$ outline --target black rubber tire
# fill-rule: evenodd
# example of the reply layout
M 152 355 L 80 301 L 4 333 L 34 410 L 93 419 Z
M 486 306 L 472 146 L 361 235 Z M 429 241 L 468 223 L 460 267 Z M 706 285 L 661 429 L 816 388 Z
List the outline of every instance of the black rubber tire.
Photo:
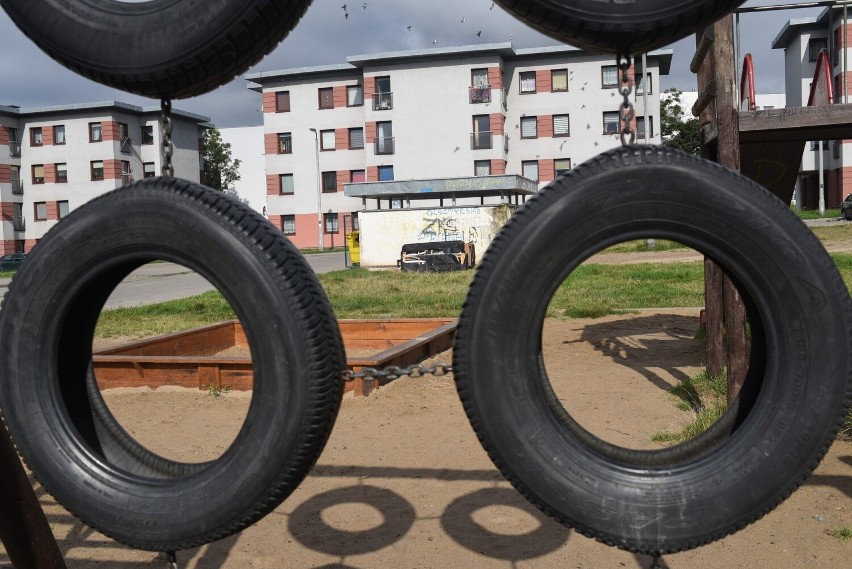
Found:
M 672 43 L 704 28 L 742 4 L 745 0 L 637 0 L 630 2 L 615 0 L 496 0 L 498 4 L 526 24 L 543 33 L 562 42 L 594 52 L 628 52 L 634 56 Z
M 532 502 L 559 521 L 605 543 L 638 553 L 672 552 L 695 547 L 734 532 L 769 512 L 806 479 L 828 448 L 852 399 L 852 300 L 832 260 L 810 230 L 781 201 L 753 182 L 717 165 L 672 149 L 631 145 L 609 151 L 575 169 L 538 193 L 515 213 L 486 251 L 468 294 L 457 328 L 453 366 L 459 394 L 478 438 L 505 477 Z M 712 257 L 733 279 L 745 301 L 754 347 L 744 391 L 724 433 L 716 433 L 696 448 L 677 446 L 663 452 L 629 450 L 607 444 L 575 424 L 551 390 L 541 352 L 541 332 L 548 304 L 558 286 L 585 258 L 617 242 L 650 237 L 679 241 Z
M 44 237 L 12 281 L 0 314 L 0 410 L 18 449 L 38 480 L 62 505 L 92 527 L 131 547 L 166 552 L 198 546 L 239 531 L 271 511 L 295 489 L 315 462 L 330 433 L 342 398 L 345 360 L 342 341 L 332 309 L 313 271 L 284 235 L 251 209 L 224 194 L 174 178 L 148 178 L 92 201 L 71 213 Z M 244 423 L 232 445 L 217 459 L 203 464 L 186 464 L 163 459 L 144 448 L 120 427 L 104 404 L 90 374 L 93 331 L 102 306 L 117 283 L 133 269 L 155 258 L 175 262 L 195 270 L 218 288 L 237 313 L 249 339 L 254 371 L 253 395 Z
M 296 25 L 312 0 L 152 0 L 141 3 L 128 3 L 111 0 L 0 0 L 0 4 L 19 28 L 49 56 L 76 73 L 103 84 L 147 97 L 176 99 L 200 95 L 230 81 L 270 52 Z

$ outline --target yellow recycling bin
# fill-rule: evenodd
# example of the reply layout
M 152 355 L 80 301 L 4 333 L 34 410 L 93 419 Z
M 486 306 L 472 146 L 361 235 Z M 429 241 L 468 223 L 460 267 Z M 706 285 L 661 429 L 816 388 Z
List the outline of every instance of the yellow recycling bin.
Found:
M 349 253 L 349 260 L 352 265 L 360 265 L 360 231 L 353 231 L 346 236 Z

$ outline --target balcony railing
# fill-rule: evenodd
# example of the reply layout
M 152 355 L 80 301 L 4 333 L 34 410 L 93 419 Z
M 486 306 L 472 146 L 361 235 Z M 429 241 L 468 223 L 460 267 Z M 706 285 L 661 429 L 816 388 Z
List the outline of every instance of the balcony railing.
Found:
M 22 216 L 12 216 L 13 231 L 25 231 L 25 218 Z
M 485 87 L 481 88 L 475 87 L 469 87 L 469 100 L 470 104 L 489 103 L 491 102 L 492 90 L 490 87 Z
M 507 153 L 508 153 L 509 149 L 509 136 L 508 134 L 504 134 L 504 152 Z
M 9 141 L 9 151 L 11 157 L 21 157 L 21 143 L 17 141 Z
M 378 155 L 395 154 L 395 142 L 393 137 L 384 137 L 382 138 L 377 138 L 375 141 L 374 153 Z
M 132 182 L 133 182 L 133 178 L 131 174 L 127 173 L 122 173 L 121 178 L 122 184 L 128 184 Z
M 389 93 L 377 93 L 373 94 L 373 110 L 377 111 L 380 110 L 388 110 L 393 109 L 393 93 L 387 92 Z
M 133 142 L 131 138 L 125 137 L 120 140 L 120 152 L 127 154 L 130 154 L 132 151 L 132 144 Z
M 475 150 L 480 149 L 492 149 L 492 132 L 488 131 L 489 132 L 477 132 L 471 133 L 470 137 L 471 145 L 471 149 Z
M 23 182 L 19 179 L 11 179 L 12 193 L 14 195 L 23 195 L 24 191 L 23 190 Z

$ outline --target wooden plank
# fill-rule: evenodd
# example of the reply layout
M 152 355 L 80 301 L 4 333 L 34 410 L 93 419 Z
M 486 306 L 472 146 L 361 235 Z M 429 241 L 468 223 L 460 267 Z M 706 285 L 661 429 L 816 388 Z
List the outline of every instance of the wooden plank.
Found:
M 106 355 L 110 354 L 143 355 L 170 355 L 177 356 L 193 354 L 200 355 L 206 354 L 211 355 L 234 345 L 234 328 L 239 325 L 238 321 L 233 320 L 186 331 L 177 332 L 154 338 L 131 343 L 109 349 L 97 351 L 97 354 Z
M 741 165 L 742 173 L 762 185 L 779 198 L 786 204 L 790 204 L 798 176 L 805 145 L 804 141 L 746 143 L 741 141 Z
M 753 143 L 795 141 L 803 142 L 813 140 L 836 140 L 852 138 L 852 104 L 837 104 L 829 106 L 767 109 L 740 113 L 739 118 L 740 139 L 742 143 Z

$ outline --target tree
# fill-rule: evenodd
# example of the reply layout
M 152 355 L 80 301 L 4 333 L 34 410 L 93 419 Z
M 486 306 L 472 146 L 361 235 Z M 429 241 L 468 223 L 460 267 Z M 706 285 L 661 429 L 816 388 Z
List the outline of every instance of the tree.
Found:
M 224 142 L 218 129 L 212 128 L 204 131 L 202 137 L 202 157 L 204 166 L 203 183 L 210 188 L 220 191 L 228 191 L 233 190 L 233 184 L 240 179 L 239 169 L 241 160 L 232 158 L 231 147 L 230 143 Z
M 674 88 L 666 90 L 661 98 L 660 113 L 661 132 L 663 145 L 680 149 L 691 154 L 700 155 L 700 126 L 697 118 L 686 115 L 682 98 L 682 92 Z

